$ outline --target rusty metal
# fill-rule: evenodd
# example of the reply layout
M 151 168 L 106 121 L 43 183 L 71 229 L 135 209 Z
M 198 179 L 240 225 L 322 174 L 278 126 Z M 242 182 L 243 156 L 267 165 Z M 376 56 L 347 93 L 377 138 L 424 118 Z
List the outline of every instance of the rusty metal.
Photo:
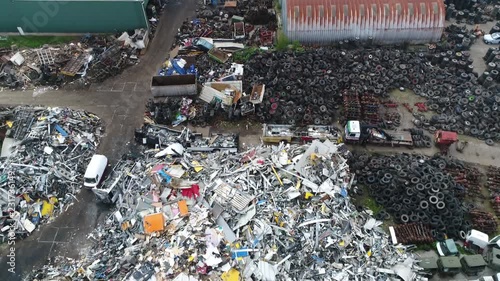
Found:
M 463 197 L 465 196 L 469 198 L 476 198 L 487 199 L 481 192 L 482 173 L 478 169 L 474 167 L 468 166 L 463 167 L 448 167 L 444 170 L 451 175 L 456 183 L 464 187 L 466 192 L 462 193 L 458 192 L 455 195 Z
M 322 1 L 318 0 L 281 0 L 283 30 L 289 39 L 312 44 L 326 44 L 334 41 L 349 40 L 373 40 L 374 42 L 386 44 L 407 42 L 412 43 L 438 42 L 444 29 L 445 15 L 444 1 L 429 0 L 389 1 L 390 0 L 369 1 L 359 0 L 355 1 L 339 0 Z
M 418 223 L 410 223 L 408 224 L 403 224 L 395 225 L 394 228 L 397 240 L 403 244 L 411 244 L 430 243 L 434 240 L 431 233 L 431 229 L 428 224 Z
M 497 232 L 496 231 L 498 226 L 498 224 L 495 217 L 492 213 L 475 209 L 468 212 L 471 217 L 472 223 L 474 228 L 479 230 L 488 234 L 492 234 Z
M 488 187 L 490 194 L 492 207 L 498 218 L 500 215 L 500 168 L 492 166 L 488 168 L 486 186 Z
M 428 110 L 428 109 L 425 103 L 421 102 L 418 102 L 414 104 L 418 109 L 418 111 L 423 112 L 427 112 Z

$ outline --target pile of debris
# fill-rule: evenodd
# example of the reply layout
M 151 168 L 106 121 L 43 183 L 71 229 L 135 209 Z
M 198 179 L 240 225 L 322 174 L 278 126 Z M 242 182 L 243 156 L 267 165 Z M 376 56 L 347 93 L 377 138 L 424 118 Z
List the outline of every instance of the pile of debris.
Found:
M 173 144 L 177 144 L 183 146 L 177 152 L 180 156 L 184 150 L 187 152 L 203 152 L 226 151 L 233 153 L 238 152 L 239 138 L 237 134 L 211 133 L 209 137 L 205 137 L 200 133 L 196 133 L 185 127 L 180 131 L 161 125 L 147 123 L 135 131 L 135 139 L 138 144 L 143 145 L 151 149 L 161 150 L 168 149 L 168 145 Z
M 179 98 L 170 98 L 163 102 L 155 102 L 152 100 L 148 102 L 145 116 L 155 123 L 165 125 L 177 126 L 185 121 L 189 121 L 190 124 L 194 126 L 204 127 L 208 125 L 215 117 L 220 115 L 223 111 L 219 103 L 206 103 L 199 99 Z
M 178 42 L 174 45 L 179 45 L 187 47 L 194 45 L 202 46 L 202 44 L 198 44 L 192 39 L 201 38 L 223 38 L 227 42 L 242 42 L 248 45 L 272 46 L 274 34 L 277 28 L 277 21 L 273 7 L 273 1 L 265 0 L 250 0 L 248 1 L 213 1 L 199 5 L 200 9 L 197 14 L 197 18 L 192 20 L 184 21 L 176 37 Z M 230 45 L 223 45 L 222 49 L 231 49 L 238 48 L 237 45 Z
M 212 112 L 215 108 L 215 114 L 201 118 L 213 121 L 220 117 L 224 119 L 235 120 L 255 112 L 255 105 L 262 102 L 264 85 L 260 85 L 256 88 L 243 89 L 243 74 L 244 66 L 238 63 L 248 52 L 252 53 L 258 50 L 257 46 L 264 48 L 272 46 L 276 28 L 276 19 L 273 8 L 273 1 L 268 1 L 229 1 L 221 2 L 215 1 L 202 3 L 196 19 L 185 21 L 177 34 L 177 41 L 174 45 L 176 55 L 168 59 L 152 80 L 152 93 L 155 98 L 171 97 L 175 96 L 194 97 L 198 92 L 197 83 L 203 84 L 203 88 L 199 103 L 205 108 L 204 112 Z M 201 121 L 196 125 L 205 125 L 207 120 Z M 191 121 L 197 122 L 198 118 L 187 118 Z M 159 123 L 167 124 L 161 120 L 155 120 Z
M 78 42 L 55 46 L 32 49 L 22 49 L 12 48 L 0 50 L 0 87 L 5 87 L 11 89 L 25 89 L 40 86 L 47 86 L 60 87 L 65 86 L 75 88 L 83 87 L 95 82 L 101 82 L 108 78 L 119 74 L 124 69 L 139 62 L 138 54 L 146 47 L 148 38 L 145 30 L 139 29 L 130 34 L 124 32 L 119 38 L 111 37 L 85 36 Z
M 10 229 L 15 226 L 17 238 L 26 237 L 40 224 L 51 220 L 71 204 L 76 194 L 81 188 L 82 176 L 90 159 L 95 151 L 102 134 L 102 126 L 100 118 L 90 113 L 83 111 L 77 111 L 65 108 L 14 107 L 0 109 L 0 119 L 2 124 L 1 131 L 4 136 L 2 146 L 0 161 L 0 205 L 4 215 L 0 220 L 1 236 L 4 243 Z
M 80 260 L 58 259 L 57 264 L 47 266 L 33 273 L 31 277 L 40 280 L 66 276 L 73 280 L 94 279 L 147 280 L 153 276 L 158 280 L 334 280 L 385 278 L 397 275 L 408 281 L 417 275 L 412 255 L 405 252 L 405 248 L 393 246 L 386 235 L 379 227 L 381 223 L 370 216 L 368 211 L 355 208 L 348 195 L 353 179 L 346 158 L 349 153 L 344 145 L 316 141 L 304 146 L 257 147 L 239 154 L 218 153 L 169 155 L 154 157 L 158 150 L 147 151 L 140 157 L 122 164 L 115 169 L 122 176 L 115 181 L 121 192 L 116 202 L 116 209 L 106 222 L 89 236 L 96 242 L 89 254 Z

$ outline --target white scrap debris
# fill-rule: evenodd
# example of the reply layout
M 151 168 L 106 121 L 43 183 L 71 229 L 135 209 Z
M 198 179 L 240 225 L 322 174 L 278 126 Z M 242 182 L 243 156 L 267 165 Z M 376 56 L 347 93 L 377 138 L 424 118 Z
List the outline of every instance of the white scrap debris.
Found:
M 24 63 L 25 59 L 21 54 L 20 52 L 16 52 L 10 59 L 10 61 L 17 66 L 20 66 Z
M 277 270 L 274 266 L 269 263 L 265 261 L 260 260 L 258 264 L 258 269 L 262 275 L 262 281 L 275 281 L 276 279 Z
M 168 146 L 168 147 L 154 155 L 154 157 L 158 158 L 161 157 L 168 155 L 177 155 L 182 156 L 184 153 L 184 147 L 179 143 L 175 143 Z

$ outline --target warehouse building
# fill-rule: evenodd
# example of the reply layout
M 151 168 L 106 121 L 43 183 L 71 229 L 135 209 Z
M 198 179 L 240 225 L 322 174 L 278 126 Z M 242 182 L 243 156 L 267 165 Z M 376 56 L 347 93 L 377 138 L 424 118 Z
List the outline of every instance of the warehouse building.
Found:
M 0 2 L 0 32 L 3 33 L 19 32 L 23 33 L 108 33 L 121 32 L 138 28 L 146 28 L 148 25 L 148 19 L 146 15 L 146 7 L 148 0 L 69 0 L 64 1 L 46 0 L 5 0 Z
M 320 44 L 325 45 L 333 42 L 356 39 L 365 40 L 372 40 L 377 43 L 385 44 L 406 43 L 418 44 L 439 41 L 445 25 L 445 7 L 442 0 L 305 0 L 281 0 L 282 20 L 283 31 L 291 41 L 297 40 L 305 44 Z

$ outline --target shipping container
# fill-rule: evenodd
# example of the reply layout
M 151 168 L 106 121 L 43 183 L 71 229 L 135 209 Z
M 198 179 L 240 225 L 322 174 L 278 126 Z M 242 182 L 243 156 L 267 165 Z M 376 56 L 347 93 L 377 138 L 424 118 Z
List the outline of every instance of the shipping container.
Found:
M 439 41 L 445 25 L 445 7 L 443 1 L 439 0 L 371 0 L 281 0 L 283 30 L 288 39 L 293 41 L 297 40 L 304 44 L 319 44 L 323 45 L 344 40 L 372 40 L 376 43 L 386 44 L 403 43 L 419 44 Z

